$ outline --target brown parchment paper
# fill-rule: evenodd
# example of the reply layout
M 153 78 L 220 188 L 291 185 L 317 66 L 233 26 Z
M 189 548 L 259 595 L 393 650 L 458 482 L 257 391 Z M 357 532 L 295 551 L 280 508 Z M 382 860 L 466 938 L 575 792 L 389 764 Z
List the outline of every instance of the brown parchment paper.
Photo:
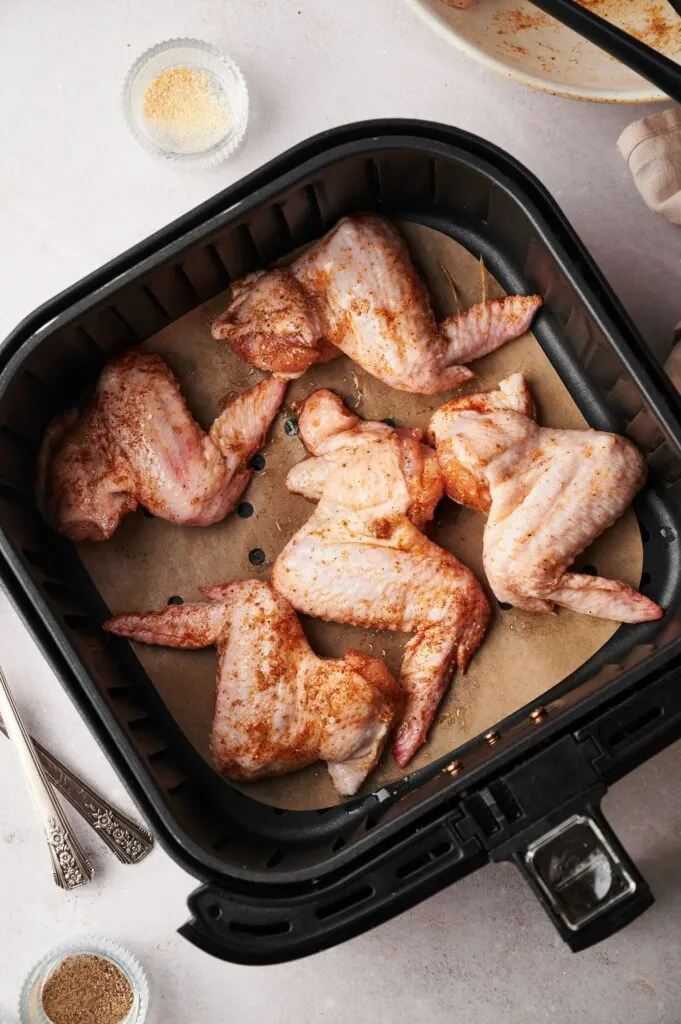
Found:
M 85 566 L 114 614 L 159 608 L 174 594 L 188 601 L 201 599 L 197 587 L 251 577 L 269 579 L 271 564 L 292 534 L 312 513 L 308 501 L 288 493 L 283 482 L 290 467 L 306 456 L 301 442 L 283 431 L 292 406 L 320 386 L 332 387 L 365 418 L 394 418 L 398 425 L 426 426 L 432 411 L 452 395 L 424 397 L 391 390 L 343 357 L 313 369 L 289 387 L 284 408 L 275 421 L 265 453 L 266 467 L 255 474 L 243 498 L 254 506 L 254 514 L 245 520 L 234 513 L 221 523 L 207 528 L 182 528 L 137 512 L 127 517 L 109 542 L 82 544 L 79 549 Z M 494 612 L 489 631 L 466 676 L 456 675 L 425 745 L 411 762 L 408 774 L 445 754 L 545 692 L 591 657 L 615 633 L 616 624 L 563 611 L 555 616 L 501 610 L 488 590 Z M 144 347 L 163 354 L 178 377 L 190 408 L 204 428 L 208 428 L 225 396 L 252 386 L 262 375 L 234 357 L 228 345 L 212 341 L 209 327 L 212 316 L 226 305 L 221 295 L 195 309 L 147 341 Z M 180 726 L 206 761 L 213 705 L 216 663 L 215 651 L 179 651 L 136 644 L 137 656 Z M 583 418 L 533 336 L 529 334 L 475 364 L 477 379 L 465 387 L 472 391 L 489 388 L 513 371 L 525 372 L 538 404 L 542 424 L 580 428 Z M 413 255 L 430 287 L 439 316 L 454 311 L 454 297 L 441 266 L 452 274 L 464 309 L 481 298 L 480 266 L 470 253 L 441 233 L 414 224 L 402 224 Z M 581 565 L 593 564 L 600 574 L 638 585 L 642 567 L 642 546 L 635 516 L 630 511 L 579 559 Z M 384 658 L 397 676 L 407 637 L 302 619 L 313 649 L 322 656 L 341 656 L 351 646 Z M 340 801 L 321 762 L 294 775 L 239 786 L 256 799 L 287 808 L 307 809 L 334 805 Z M 428 534 L 472 568 L 486 586 L 482 566 L 483 517 L 444 500 Z M 364 787 L 367 792 L 403 776 L 387 753 Z M 255 547 L 265 551 L 265 565 L 252 566 L 248 556 Z M 500 286 L 487 275 L 488 296 L 503 295 Z

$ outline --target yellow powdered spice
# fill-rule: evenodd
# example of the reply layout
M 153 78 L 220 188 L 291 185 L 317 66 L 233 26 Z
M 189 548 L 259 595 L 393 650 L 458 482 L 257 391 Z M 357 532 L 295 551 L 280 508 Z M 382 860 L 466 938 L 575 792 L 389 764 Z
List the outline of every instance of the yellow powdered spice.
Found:
M 206 146 L 216 141 L 224 135 L 229 125 L 229 119 L 216 91 L 214 81 L 209 74 L 187 66 L 175 66 L 160 72 L 148 86 L 143 99 L 142 113 L 146 121 L 180 142 L 195 146 Z

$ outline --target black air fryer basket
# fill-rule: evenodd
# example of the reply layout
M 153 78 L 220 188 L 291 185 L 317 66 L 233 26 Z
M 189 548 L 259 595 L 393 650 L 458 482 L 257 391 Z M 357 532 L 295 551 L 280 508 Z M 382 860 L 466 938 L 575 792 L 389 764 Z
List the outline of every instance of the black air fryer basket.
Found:
M 167 850 L 202 884 L 189 899 L 193 919 L 180 930 L 188 939 L 216 956 L 243 963 L 268 963 L 306 955 L 364 931 L 492 860 L 515 860 L 571 949 L 582 949 L 619 928 L 651 904 L 651 893 L 598 810 L 607 786 L 681 734 L 680 644 L 681 410 L 675 393 L 558 208 L 534 178 L 504 153 L 468 133 L 423 122 L 381 121 L 335 129 L 303 143 L 158 233 L 37 310 L 13 332 L 0 352 L 0 559 L 6 589 Z M 480 256 L 507 291 L 538 291 L 546 301 L 534 333 L 591 426 L 625 433 L 645 452 L 651 475 L 635 506 L 645 546 L 642 589 L 666 608 L 661 622 L 621 627 L 594 657 L 535 704 L 498 723 L 498 741 L 474 740 L 401 783 L 324 812 L 282 811 L 251 799 L 214 774 L 180 731 L 126 642 L 105 637 L 98 625 L 108 612 L 71 545 L 49 531 L 36 510 L 33 489 L 35 456 L 48 418 L 77 399 L 110 355 L 142 341 L 243 275 L 322 235 L 341 216 L 362 208 L 436 227 Z

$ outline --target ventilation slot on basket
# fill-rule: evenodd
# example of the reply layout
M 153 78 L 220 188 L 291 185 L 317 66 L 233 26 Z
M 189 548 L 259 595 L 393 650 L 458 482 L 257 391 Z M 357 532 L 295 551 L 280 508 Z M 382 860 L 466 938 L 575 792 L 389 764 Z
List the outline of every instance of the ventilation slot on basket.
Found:
M 605 740 L 612 750 L 630 741 L 664 714 L 664 709 L 660 706 L 654 706 L 614 731 L 610 736 L 605 736 Z
M 240 224 L 238 231 L 238 237 L 249 269 L 253 269 L 261 267 L 265 261 L 257 245 L 249 227 L 245 224 Z
M 129 685 L 121 685 L 119 686 L 110 687 L 107 692 L 112 699 L 121 700 L 128 699 L 134 692 L 133 688 Z
M 373 159 L 366 162 L 366 182 L 369 195 L 369 200 L 379 204 L 382 202 L 382 189 L 379 168 L 377 164 Z
M 171 316 L 160 300 L 154 293 L 148 285 L 143 285 L 141 290 L 144 295 L 157 314 L 168 323 L 171 321 Z
M 76 330 L 76 336 L 79 342 L 87 353 L 86 357 L 81 355 L 81 359 L 99 364 L 105 351 L 102 347 L 83 326 L 79 326 Z
M 275 204 L 272 208 L 273 213 L 280 227 L 282 235 L 285 240 L 287 249 L 294 249 L 296 246 L 296 242 L 293 236 L 291 229 L 281 205 Z
M 52 557 L 43 554 L 30 549 L 24 548 L 23 553 L 24 557 L 29 564 L 45 573 L 51 573 L 55 571 L 55 568 Z
M 316 915 L 318 919 L 325 920 L 331 917 L 349 910 L 354 907 L 375 895 L 375 890 L 372 885 L 366 884 L 336 900 L 321 907 L 317 911 Z
M 287 920 L 258 924 L 235 921 L 229 921 L 229 930 L 240 934 L 249 935 L 256 937 L 264 937 L 282 935 L 292 931 L 292 923 Z
M 73 590 L 69 587 L 62 583 L 46 580 L 43 584 L 43 588 L 47 594 L 58 600 L 64 600 L 73 598 L 74 594 Z
M 395 871 L 395 875 L 398 879 L 402 880 L 414 875 L 448 854 L 453 850 L 453 846 L 451 842 L 447 841 L 442 841 L 429 850 L 424 852 L 420 855 L 398 866 Z
M 39 447 L 37 442 L 26 437 L 15 429 L 5 424 L 0 427 L 0 437 L 5 439 L 14 446 L 21 449 L 23 453 L 33 458 L 37 454 Z
M 135 341 L 139 341 L 143 340 L 139 333 L 133 326 L 122 314 L 115 306 L 108 306 L 107 311 L 111 316 L 113 320 L 117 322 L 122 332 L 135 339 Z
M 35 384 L 38 390 L 42 390 L 45 396 L 52 398 L 55 394 L 55 390 L 53 386 L 47 382 L 30 370 L 26 370 L 24 373 L 24 378 L 30 380 L 34 386 Z
M 168 761 L 172 763 L 176 759 L 173 753 L 169 748 L 165 748 L 155 751 L 149 755 L 149 761 L 155 765 L 155 768 L 160 763 Z
M 34 507 L 34 497 L 24 493 L 6 484 L 0 484 L 0 498 L 12 504 Z
M 304 187 L 304 193 L 307 199 L 312 216 L 312 220 L 314 225 L 314 233 L 320 235 L 324 233 L 324 220 L 320 204 L 317 195 L 315 187 L 312 184 Z
M 70 628 L 80 632 L 97 630 L 99 632 L 97 625 L 89 616 L 75 613 L 67 613 L 63 615 L 63 622 Z
M 152 721 L 151 715 L 145 714 L 133 720 L 132 720 L 127 723 L 130 730 L 137 732 L 145 728 L 146 723 Z
M 437 199 L 437 163 L 433 160 L 429 162 L 428 169 L 428 188 L 430 201 L 435 203 Z
M 193 250 L 185 255 L 182 269 L 186 278 L 190 283 L 199 300 L 203 301 L 213 297 L 223 290 L 227 288 L 230 282 L 230 276 L 227 270 L 214 247 L 210 244 L 206 244 L 203 248 Z
M 168 749 L 167 744 L 155 725 L 154 719 L 144 712 L 139 716 L 127 721 L 126 725 L 134 737 L 137 749 L 148 758 L 152 757 Z
M 179 265 L 175 265 L 156 271 L 153 277 L 145 287 L 146 294 L 159 305 L 169 320 L 175 320 L 194 308 L 200 301 L 190 280 Z
M 285 851 L 280 848 L 276 848 L 269 856 L 265 863 L 267 868 L 276 868 L 284 859 L 285 855 Z
M 213 848 L 216 852 L 221 852 L 228 848 L 233 842 L 233 838 L 231 834 L 222 835 L 218 841 L 214 843 Z

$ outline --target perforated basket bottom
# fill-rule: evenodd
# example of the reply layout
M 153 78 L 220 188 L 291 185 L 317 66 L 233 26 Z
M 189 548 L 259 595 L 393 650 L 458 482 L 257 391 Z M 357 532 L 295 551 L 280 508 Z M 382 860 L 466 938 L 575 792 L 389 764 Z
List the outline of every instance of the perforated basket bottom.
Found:
M 314 368 L 289 387 L 284 408 L 274 424 L 271 440 L 256 462 L 258 468 L 236 514 L 209 530 L 184 529 L 138 514 L 129 516 L 110 543 L 82 545 L 79 550 L 94 583 L 114 613 L 160 607 L 170 599 L 200 600 L 199 587 L 246 577 L 266 579 L 279 551 L 312 511 L 309 502 L 288 492 L 284 482 L 289 468 L 307 455 L 295 432 L 295 405 L 320 386 L 332 387 L 363 417 L 425 428 L 432 413 L 450 395 L 422 396 L 396 392 L 343 358 Z M 487 637 L 466 676 L 457 675 L 431 730 L 428 742 L 404 772 L 396 767 L 388 751 L 362 790 L 368 794 L 432 763 L 536 698 L 586 661 L 616 632 L 617 624 L 564 612 L 557 616 L 543 616 L 501 607 L 489 592 L 495 615 Z M 148 340 L 144 345 L 166 357 L 180 380 L 191 407 L 205 427 L 210 424 L 226 394 L 250 387 L 261 375 L 235 358 L 228 346 L 212 340 L 209 327 L 213 314 L 225 307 L 225 294 L 192 311 Z M 134 644 L 135 653 L 184 732 L 207 761 L 216 664 L 215 652 L 185 652 Z M 520 369 L 526 374 L 540 406 L 542 422 L 563 427 L 584 427 L 585 422 L 534 336 L 529 335 L 476 364 L 477 379 L 466 390 L 492 387 L 506 375 Z M 456 303 L 442 266 L 450 272 L 465 307 L 480 299 L 482 285 L 478 261 L 459 244 L 437 231 L 403 223 L 414 257 L 425 275 L 441 314 L 452 312 Z M 340 802 L 322 763 L 291 775 L 241 787 L 251 797 L 281 807 L 301 809 L 325 807 Z M 635 516 L 630 512 L 580 559 L 580 564 L 637 586 L 641 576 L 642 546 Z M 342 656 L 351 646 L 384 658 L 397 676 L 406 637 L 307 620 L 304 624 L 315 651 L 326 656 Z M 444 500 L 428 533 L 484 578 L 482 562 L 483 517 Z M 487 274 L 485 286 L 493 297 L 504 292 Z

